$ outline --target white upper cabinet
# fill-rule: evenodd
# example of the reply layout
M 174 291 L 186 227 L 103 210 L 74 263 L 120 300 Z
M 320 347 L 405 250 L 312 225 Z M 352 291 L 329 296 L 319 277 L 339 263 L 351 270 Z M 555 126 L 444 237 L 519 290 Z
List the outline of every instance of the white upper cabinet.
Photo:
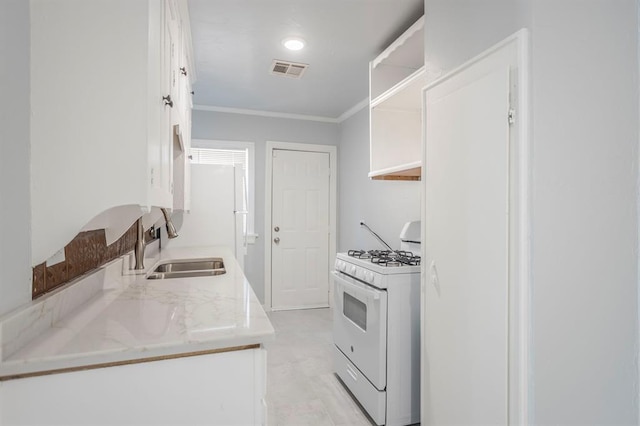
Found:
M 178 15 L 183 8 L 174 0 L 31 0 L 31 73 L 32 263 L 38 264 L 66 245 L 93 217 L 115 206 L 137 205 L 147 212 L 152 206 L 173 208 L 173 118 L 176 97 L 173 79 L 175 41 L 183 19 Z
M 173 158 L 174 193 L 173 202 L 174 209 L 190 211 L 190 159 L 191 137 L 191 111 L 193 106 L 192 97 L 192 84 L 195 80 L 195 68 L 192 60 L 191 33 L 186 1 L 177 2 L 178 10 L 178 29 L 176 50 L 175 79 L 175 89 L 176 103 L 172 122 L 174 143 Z
M 421 171 L 421 147 L 422 133 L 421 90 L 426 82 L 424 63 L 424 15 L 408 29 L 393 43 L 370 63 L 370 179 L 420 180 Z

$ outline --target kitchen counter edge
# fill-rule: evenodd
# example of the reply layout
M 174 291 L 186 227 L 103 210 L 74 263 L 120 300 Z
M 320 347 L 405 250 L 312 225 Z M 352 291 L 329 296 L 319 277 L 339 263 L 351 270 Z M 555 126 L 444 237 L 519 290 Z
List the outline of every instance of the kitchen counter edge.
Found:
M 240 336 L 234 335 L 202 341 L 191 341 L 186 338 L 181 343 L 172 342 L 164 344 L 129 346 L 120 349 L 59 355 L 52 354 L 48 357 L 39 357 L 29 358 L 29 347 L 55 333 L 56 324 L 51 325 L 47 330 L 35 337 L 23 348 L 5 359 L 0 357 L 0 382 L 13 379 L 91 369 L 177 358 L 248 349 L 258 348 L 275 337 L 275 332 L 264 310 L 257 299 L 252 288 L 248 286 L 251 301 L 257 302 L 258 312 L 252 312 L 259 317 L 258 324 L 263 324 L 254 330 L 248 330 Z M 156 258 L 144 260 L 150 265 L 145 271 L 150 270 L 158 264 L 176 260 L 205 258 L 210 257 L 222 257 L 227 268 L 244 276 L 237 261 L 229 248 L 221 246 L 172 248 L 162 250 Z M 145 275 L 127 276 L 123 274 L 123 280 L 126 288 L 137 285 L 147 285 Z M 114 290 L 108 288 L 110 283 L 105 282 L 105 286 L 95 298 L 104 298 L 106 293 Z M 74 314 L 72 311 L 63 321 L 72 323 Z M 70 285 L 77 288 L 82 286 L 81 280 Z M 125 256 L 121 261 L 126 263 L 129 257 Z M 11 314 L 19 314 L 19 309 Z M 106 266 L 94 272 L 97 273 Z

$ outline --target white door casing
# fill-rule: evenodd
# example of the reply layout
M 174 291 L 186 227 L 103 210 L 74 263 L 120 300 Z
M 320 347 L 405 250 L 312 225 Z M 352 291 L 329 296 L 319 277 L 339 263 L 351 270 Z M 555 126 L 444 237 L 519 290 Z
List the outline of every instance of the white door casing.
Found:
M 529 420 L 528 406 L 529 336 L 529 204 L 528 113 L 527 32 L 523 30 L 429 85 L 424 91 L 425 123 L 423 226 L 423 274 L 422 423 L 426 425 L 449 424 L 527 424 Z
M 320 307 L 329 307 L 332 294 L 329 275 L 336 248 L 336 175 L 336 146 L 275 142 L 267 142 L 266 154 L 265 229 L 265 308 L 275 310 Z M 274 238 L 279 238 L 279 243 L 274 242 Z
M 328 306 L 329 272 L 329 177 L 330 173 L 328 153 L 307 152 L 284 150 L 274 150 L 272 154 L 272 222 L 271 236 L 272 242 L 272 309 L 289 309 Z

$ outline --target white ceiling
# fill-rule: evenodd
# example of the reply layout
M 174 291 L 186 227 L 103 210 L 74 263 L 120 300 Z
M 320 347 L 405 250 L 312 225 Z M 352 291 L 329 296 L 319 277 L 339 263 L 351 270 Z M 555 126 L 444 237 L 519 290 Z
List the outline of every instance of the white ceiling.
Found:
M 194 85 L 194 105 L 220 107 L 337 118 L 368 97 L 368 63 L 423 14 L 424 0 L 188 0 L 191 23 L 197 79 Z M 305 63 L 310 65 L 300 80 L 271 74 L 271 66 L 274 59 Z M 281 40 L 289 36 L 300 36 L 306 40 L 307 46 L 302 51 L 292 52 L 282 47 Z

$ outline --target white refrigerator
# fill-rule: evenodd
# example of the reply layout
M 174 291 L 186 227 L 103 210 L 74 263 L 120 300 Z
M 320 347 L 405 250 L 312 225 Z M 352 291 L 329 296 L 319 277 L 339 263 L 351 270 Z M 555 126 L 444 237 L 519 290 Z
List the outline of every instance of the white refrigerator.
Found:
M 243 169 L 238 166 L 229 166 L 205 164 L 191 164 L 191 210 L 187 212 L 174 212 L 173 217 L 174 224 L 178 231 L 179 237 L 168 241 L 167 247 L 176 247 L 222 245 L 232 248 L 240 265 L 244 270 L 244 257 L 246 253 L 246 221 L 247 207 L 246 198 L 246 186 Z

